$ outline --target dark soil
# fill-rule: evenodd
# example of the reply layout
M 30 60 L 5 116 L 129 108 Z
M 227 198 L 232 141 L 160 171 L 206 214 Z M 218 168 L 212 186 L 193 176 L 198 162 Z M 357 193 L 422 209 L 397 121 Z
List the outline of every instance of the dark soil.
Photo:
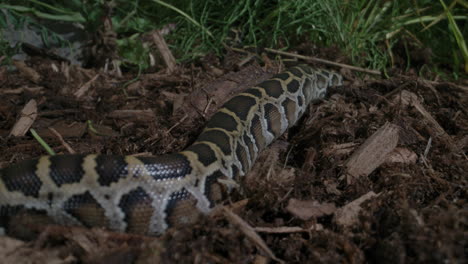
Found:
M 344 87 L 333 88 L 326 99 L 313 105 L 299 123 L 264 152 L 242 184 L 225 203 L 227 209 L 218 209 L 195 225 L 169 230 L 161 237 L 143 237 L 91 229 L 49 226 L 31 238 L 28 244 L 6 237 L 0 237 L 0 259 L 8 259 L 10 263 L 265 263 L 276 260 L 291 263 L 466 263 L 468 212 L 467 202 L 468 98 L 467 82 L 429 82 L 416 77 L 397 74 L 388 79 L 363 76 L 354 72 L 341 70 L 347 80 Z M 231 66 L 243 58 L 231 55 L 229 65 L 210 58 L 199 64 L 181 66 L 170 75 L 163 70 L 142 74 L 137 81 L 125 86 L 136 75 L 128 73 L 121 78 L 112 73 L 57 64 L 53 61 L 34 58 L 25 63 L 41 77 L 37 80 L 20 71 L 7 67 L 0 67 L 0 167 L 46 154 L 44 150 L 32 136 L 13 137 L 8 134 L 19 118 L 22 109 L 32 98 L 37 102 L 38 116 L 32 126 L 57 153 L 68 153 L 67 147 L 47 128 L 53 127 L 77 153 L 127 154 L 150 153 L 154 155 L 182 150 L 193 142 L 207 120 L 225 100 L 240 90 L 263 80 L 280 70 L 276 63 L 262 62 L 263 68 L 253 61 L 241 67 Z M 396 159 L 385 161 L 368 175 L 353 178 L 346 174 L 346 161 L 369 137 L 387 122 L 400 128 Z M 399 96 L 405 92 L 414 93 L 421 105 L 446 134 L 441 135 L 414 104 L 404 104 Z M 361 197 L 365 199 L 348 218 L 336 213 Z M 79 99 L 73 94 L 85 85 L 90 87 Z M 297 210 L 297 200 L 304 203 L 305 209 Z M 232 213 L 240 217 L 240 223 L 233 220 Z M 301 212 L 311 212 L 312 216 L 302 217 Z

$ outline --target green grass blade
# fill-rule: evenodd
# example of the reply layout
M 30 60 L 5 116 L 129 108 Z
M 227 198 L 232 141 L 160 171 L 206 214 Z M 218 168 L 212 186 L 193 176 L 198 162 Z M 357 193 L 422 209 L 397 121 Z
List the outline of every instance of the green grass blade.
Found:
M 163 6 L 173 10 L 178 13 L 184 17 L 188 20 L 195 25 L 199 27 L 207 34 L 211 37 L 213 38 L 213 36 L 211 32 L 205 27 L 196 21 L 191 17 L 187 14 L 181 10 L 172 5 L 169 4 L 159 0 L 151 0 Z
M 451 30 L 456 40 L 457 44 L 459 47 L 463 57 L 465 61 L 465 73 L 468 73 L 468 50 L 463 36 L 455 21 L 455 20 L 450 11 L 445 4 L 443 0 L 440 0 L 442 6 L 443 6 L 447 16 L 449 23 L 449 27 Z
M 39 136 L 35 130 L 31 128 L 30 131 L 32 135 L 38 142 L 46 151 L 49 155 L 56 155 L 55 151 Z

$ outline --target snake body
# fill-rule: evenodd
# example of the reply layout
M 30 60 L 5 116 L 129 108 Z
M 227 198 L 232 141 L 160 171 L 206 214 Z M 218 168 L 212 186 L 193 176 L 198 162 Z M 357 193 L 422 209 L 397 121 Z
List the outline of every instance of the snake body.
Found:
M 207 123 L 205 128 L 194 143 L 186 149 L 178 153 L 146 157 L 107 155 L 67 155 L 43 156 L 38 159 L 26 161 L 0 170 L 0 226 L 6 228 L 12 224 L 10 218 L 19 212 L 28 211 L 46 215 L 58 224 L 106 227 L 112 230 L 156 235 L 164 232 L 167 228 L 186 223 L 193 223 L 202 214 L 208 213 L 216 204 L 225 199 L 230 190 L 253 165 L 260 152 L 295 123 L 305 111 L 308 104 L 313 100 L 323 98 L 329 85 L 341 85 L 341 76 L 337 73 L 302 65 L 294 67 L 236 95 L 221 107 Z

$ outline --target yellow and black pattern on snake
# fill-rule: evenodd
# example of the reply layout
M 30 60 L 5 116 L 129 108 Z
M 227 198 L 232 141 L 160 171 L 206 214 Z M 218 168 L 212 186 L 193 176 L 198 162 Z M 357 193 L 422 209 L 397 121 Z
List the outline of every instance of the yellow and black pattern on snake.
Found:
M 305 111 L 308 104 L 313 100 L 323 98 L 329 86 L 341 84 L 341 76 L 335 73 L 306 66 L 296 66 L 236 95 L 215 113 L 195 142 L 185 150 L 178 153 L 149 157 L 90 155 L 69 155 L 43 156 L 36 160 L 31 160 L 0 170 L 0 225 L 5 228 L 12 224 L 10 218 L 20 212 L 32 212 L 46 215 L 55 222 L 60 224 L 104 227 L 114 230 L 154 235 L 161 233 L 169 227 L 195 222 L 199 215 L 208 213 L 215 205 L 224 199 L 236 181 L 246 174 L 253 165 L 261 150 L 282 134 L 298 120 Z

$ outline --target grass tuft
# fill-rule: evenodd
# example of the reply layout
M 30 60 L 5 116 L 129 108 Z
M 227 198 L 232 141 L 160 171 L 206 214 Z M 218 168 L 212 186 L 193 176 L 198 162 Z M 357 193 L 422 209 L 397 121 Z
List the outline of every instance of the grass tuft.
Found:
M 468 31 L 466 11 L 468 7 L 466 0 L 453 0 L 447 7 L 443 1 L 421 0 L 405 1 L 369 0 L 298 0 L 292 1 L 272 0 L 242 0 L 234 1 L 212 0 L 201 1 L 189 0 L 144 0 L 136 1 L 114 0 L 111 14 L 114 29 L 118 34 L 121 56 L 131 56 L 127 61 L 139 64 L 143 69 L 147 66 L 141 48 L 135 49 L 139 54 L 131 55 L 131 44 L 144 48 L 144 44 L 137 44 L 140 34 L 171 24 L 176 24 L 176 30 L 166 37 L 178 61 L 190 61 L 213 51 L 221 56 L 226 45 L 241 48 L 260 48 L 289 49 L 307 41 L 322 46 L 336 46 L 358 66 L 381 70 L 394 66 L 396 53 L 401 53 L 396 47 L 406 47 L 408 62 L 411 66 L 411 47 L 415 42 L 418 49 L 427 48 L 433 50 L 435 65 L 452 65 L 452 70 L 467 69 L 468 54 L 464 37 Z M 101 0 L 80 1 L 76 0 L 67 1 L 51 0 L 44 1 L 32 0 L 27 1 L 5 0 L 0 7 L 14 15 L 19 16 L 26 14 L 44 19 L 70 21 L 81 24 L 91 32 L 97 30 L 105 13 Z M 458 67 L 460 58 L 464 59 L 464 67 Z M 5 20 L 0 16 L 0 25 Z

